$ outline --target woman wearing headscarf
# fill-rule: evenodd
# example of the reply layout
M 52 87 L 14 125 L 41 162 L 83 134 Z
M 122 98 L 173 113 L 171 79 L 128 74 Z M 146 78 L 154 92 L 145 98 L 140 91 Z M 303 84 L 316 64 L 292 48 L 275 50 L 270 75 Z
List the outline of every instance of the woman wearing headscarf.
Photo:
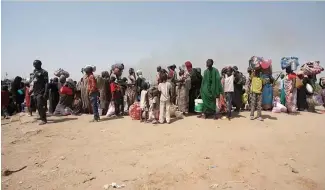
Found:
M 59 101 L 60 96 L 59 93 L 59 81 L 57 77 L 55 77 L 48 85 L 47 89 L 49 94 L 49 113 L 52 114 L 53 114 Z
M 242 73 L 238 71 L 238 67 L 236 66 L 235 66 L 232 68 L 234 72 L 234 91 L 232 99 L 232 104 L 235 108 L 236 107 L 235 111 L 239 112 L 241 107 L 243 106 L 242 96 L 243 94 L 243 87 L 246 81 L 245 80 Z
M 176 85 L 177 75 L 175 71 L 176 67 L 176 65 L 172 65 L 168 67 L 168 78 L 167 82 L 168 82 L 172 85 L 171 94 L 172 94 L 171 97 L 171 103 L 174 104 L 176 103 Z
M 83 69 L 82 72 L 83 74 L 84 72 L 84 75 L 80 82 L 81 99 L 82 101 L 83 107 L 82 105 L 83 112 L 89 114 L 87 113 L 92 113 L 92 111 L 89 97 L 88 86 L 88 77 L 86 73 L 85 74 Z
M 22 111 L 21 106 L 21 105 L 24 101 L 24 94 L 22 90 L 23 88 L 22 82 L 22 78 L 18 76 L 17 75 L 11 85 L 11 90 L 12 98 L 15 103 L 16 107 L 16 112 L 19 113 Z
M 286 97 L 286 105 L 288 113 L 295 113 L 297 110 L 296 103 L 297 97 L 296 80 L 296 75 L 291 68 L 292 67 L 287 67 L 286 70 L 287 75 L 286 76 L 284 80 L 284 89 Z
M 178 110 L 186 114 L 189 112 L 189 92 L 191 85 L 191 79 L 187 71 L 184 70 L 185 66 L 182 68 L 180 68 L 179 77 L 179 79 L 176 84 L 177 86 L 177 102 Z
M 272 85 L 274 81 L 274 77 L 273 79 L 272 74 L 267 73 L 263 73 L 261 76 L 263 80 L 263 84 L 262 97 L 262 106 L 263 110 L 271 110 L 273 106 L 273 87 Z
M 201 88 L 201 95 L 203 102 L 203 112 L 201 116 L 198 117 L 206 118 L 208 114 L 214 114 L 216 118 L 216 100 L 223 92 L 223 90 L 221 82 L 221 78 L 219 72 L 216 68 L 213 67 L 213 63 L 214 63 L 212 59 L 208 59 L 206 62 L 207 69 L 204 72 Z
M 100 96 L 99 98 L 100 102 L 100 107 L 102 110 L 102 115 L 106 115 L 106 111 L 107 112 L 110 100 L 110 94 L 109 77 L 109 72 L 107 71 L 103 71 L 101 74 L 102 82 L 104 83 L 100 86 L 99 90 Z
M 306 86 L 308 82 L 308 77 L 305 75 L 304 75 L 303 71 L 299 71 L 298 70 L 296 79 L 297 97 L 297 107 L 299 111 L 303 111 L 308 109 L 307 98 L 307 93 Z
M 126 91 L 127 101 L 128 109 L 136 100 L 137 94 L 136 77 L 135 72 L 133 68 L 130 68 L 129 71 L 129 75 L 127 79 L 127 87 Z

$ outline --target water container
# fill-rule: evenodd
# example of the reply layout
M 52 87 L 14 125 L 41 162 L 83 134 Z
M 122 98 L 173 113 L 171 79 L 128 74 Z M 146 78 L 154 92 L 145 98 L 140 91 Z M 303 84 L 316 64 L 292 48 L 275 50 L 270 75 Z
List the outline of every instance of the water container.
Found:
M 194 111 L 198 113 L 202 113 L 203 109 L 203 100 L 201 99 L 195 99 L 195 104 Z

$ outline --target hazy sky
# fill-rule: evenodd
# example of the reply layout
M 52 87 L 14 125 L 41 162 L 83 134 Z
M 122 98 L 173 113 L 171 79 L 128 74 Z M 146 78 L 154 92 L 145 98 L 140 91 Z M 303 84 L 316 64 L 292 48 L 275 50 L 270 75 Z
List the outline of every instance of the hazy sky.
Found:
M 1 73 L 3 78 L 5 71 L 11 77 L 18 75 L 25 77 L 33 70 L 32 63 L 37 56 L 43 62 L 43 66 L 53 77 L 53 71 L 60 67 L 70 72 L 72 78 L 77 79 L 81 77 L 80 69 L 87 64 L 93 64 L 97 66 L 97 73 L 108 68 L 117 61 L 124 61 L 127 70 L 131 66 L 142 70 L 147 77 L 154 77 L 156 65 L 166 66 L 172 64 L 181 65 L 187 60 L 191 60 L 195 67 L 205 67 L 205 61 L 211 57 L 215 62 L 215 66 L 220 69 L 227 65 L 237 65 L 240 70 L 247 70 L 248 60 L 253 54 L 273 59 L 273 70 L 280 70 L 280 58 L 284 56 L 296 56 L 300 58 L 301 63 L 311 60 L 320 60 L 323 67 L 325 62 L 325 2 L 270 2 L 266 3 L 248 2 L 244 3 L 236 2 L 173 2 L 160 3 L 156 2 L 143 3 L 111 2 L 2 2 L 2 44 Z

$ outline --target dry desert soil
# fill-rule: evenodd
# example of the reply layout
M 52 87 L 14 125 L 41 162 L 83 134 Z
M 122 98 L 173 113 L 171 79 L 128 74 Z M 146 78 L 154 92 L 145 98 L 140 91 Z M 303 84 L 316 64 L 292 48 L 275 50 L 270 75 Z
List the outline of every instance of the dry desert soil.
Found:
M 249 120 L 249 112 L 242 112 L 231 121 L 225 120 L 199 119 L 194 116 L 190 116 L 170 124 L 158 125 L 147 124 L 132 120 L 128 117 L 105 120 L 97 123 L 90 123 L 91 115 L 60 117 L 49 117 L 48 125 L 38 126 L 33 117 L 21 116 L 21 125 L 16 116 L 11 123 L 7 120 L 2 120 L 1 132 L 2 137 L 1 141 L 2 175 L 6 169 L 12 171 L 22 169 L 7 176 L 2 176 L 2 190 L 14 190 L 33 189 L 46 190 L 85 189 L 90 190 L 103 189 L 113 182 L 126 185 L 120 189 L 131 190 L 202 190 L 206 189 L 249 190 L 325 190 L 325 114 L 304 112 L 297 116 L 263 112 L 265 121 Z

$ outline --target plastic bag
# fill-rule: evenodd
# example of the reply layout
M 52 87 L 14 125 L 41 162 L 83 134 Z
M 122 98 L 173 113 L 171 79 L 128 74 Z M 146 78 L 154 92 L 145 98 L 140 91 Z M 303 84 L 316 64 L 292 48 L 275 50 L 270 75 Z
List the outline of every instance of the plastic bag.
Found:
M 269 69 L 270 66 L 271 68 L 272 60 L 270 59 L 263 59 L 260 64 L 261 64 L 261 68 L 264 69 Z
M 306 86 L 306 90 L 311 94 L 313 93 L 313 87 L 309 84 L 307 82 Z
M 107 110 L 106 117 L 107 117 L 111 116 L 115 114 L 115 106 L 113 101 L 111 101 L 109 107 L 108 112 Z

